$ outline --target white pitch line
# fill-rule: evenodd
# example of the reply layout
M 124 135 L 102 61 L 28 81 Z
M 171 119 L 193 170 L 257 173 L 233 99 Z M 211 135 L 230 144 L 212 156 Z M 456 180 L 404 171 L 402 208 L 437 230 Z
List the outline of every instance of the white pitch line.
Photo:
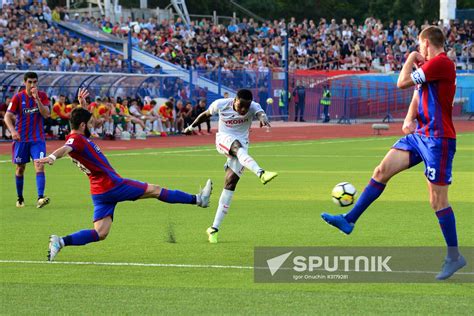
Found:
M 200 149 L 188 149 L 168 151 L 141 152 L 112 153 L 107 154 L 107 157 L 136 156 L 149 155 L 174 154 L 193 153 L 198 152 L 202 152 L 215 151 L 215 148 L 202 148 Z M 379 138 L 354 139 L 348 140 L 320 141 L 303 141 L 295 143 L 290 143 L 284 144 L 290 146 L 301 146 L 319 144 L 334 144 L 341 143 L 360 142 L 364 142 L 376 140 L 386 140 L 392 137 L 377 137 Z M 281 147 L 282 145 L 281 143 L 260 145 L 259 143 L 252 145 L 252 149 L 264 148 Z M 11 162 L 11 159 L 7 160 L 0 160 L 0 163 L 4 163 Z
M 299 141 L 294 143 L 288 142 L 283 145 L 288 146 L 298 146 L 315 145 L 322 144 L 320 145 L 333 144 L 347 143 L 358 142 L 365 142 L 385 140 L 391 139 L 394 137 L 378 137 L 374 138 L 369 138 L 353 139 L 345 140 L 337 139 L 333 140 L 323 141 L 319 140 L 313 141 Z M 200 152 L 204 152 L 215 151 L 215 148 L 203 148 L 199 149 L 187 149 L 171 151 L 164 151 L 142 152 L 111 153 L 107 154 L 107 157 L 137 156 L 150 155 L 175 154 L 195 153 Z M 251 150 L 262 148 L 282 147 L 282 143 L 277 143 L 265 144 L 261 145 L 258 143 L 251 145 Z M 6 163 L 11 162 L 11 159 L 7 160 L 0 160 L 0 163 Z M 465 136 L 463 135 L 457 135 L 460 136 Z M 332 157 L 326 156 L 330 158 Z
M 48 261 L 39 261 L 17 260 L 0 260 L 0 263 L 38 264 L 74 265 L 85 265 L 108 266 L 126 266 L 139 267 L 161 267 L 184 268 L 211 269 L 244 269 L 242 270 L 269 269 L 266 267 L 240 266 L 236 265 L 214 265 L 192 264 L 176 264 L 154 263 L 137 263 L 115 262 L 79 262 L 57 261 L 50 262 Z M 391 273 L 414 274 L 437 274 L 440 272 L 432 271 L 396 271 L 360 271 L 358 272 L 371 273 Z M 474 272 L 457 272 L 456 275 L 474 275 Z M 354 272 L 353 270 L 347 271 L 341 271 L 337 270 L 332 272 Z M 278 270 L 291 270 L 293 269 L 283 267 Z M 313 269 L 317 271 L 326 271 L 323 269 Z
M 32 264 L 47 264 L 70 265 L 87 265 L 110 266 L 127 266 L 150 267 L 165 267 L 188 268 L 216 269 L 246 269 L 251 270 L 254 268 L 251 266 L 245 266 L 223 265 L 212 265 L 190 264 L 175 264 L 153 263 L 137 263 L 115 262 L 78 262 L 56 261 L 51 262 L 47 261 L 39 261 L 17 260 L 0 260 L 0 263 L 9 263 Z

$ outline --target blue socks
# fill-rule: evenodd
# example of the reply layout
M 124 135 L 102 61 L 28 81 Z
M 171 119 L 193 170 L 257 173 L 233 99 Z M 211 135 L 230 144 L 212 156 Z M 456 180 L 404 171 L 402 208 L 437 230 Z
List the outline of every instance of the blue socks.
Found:
M 37 189 L 38 197 L 41 198 L 44 196 L 45 184 L 45 173 L 43 172 L 38 172 L 36 173 L 36 177 Z
M 160 195 L 158 198 L 161 201 L 168 203 L 175 204 L 173 203 L 190 204 L 196 204 L 196 195 L 192 195 L 178 190 L 170 190 L 162 188 Z
M 350 223 L 355 223 L 362 214 L 370 205 L 374 201 L 381 195 L 384 190 L 386 185 L 382 183 L 378 182 L 372 178 L 369 183 L 357 201 L 355 205 L 351 211 L 344 216 L 346 220 Z
M 43 172 L 38 172 L 37 171 L 36 176 L 37 191 L 39 199 L 44 197 L 45 185 L 46 180 L 45 177 L 45 173 Z M 15 178 L 16 182 L 17 196 L 22 198 L 23 197 L 24 177 L 25 176 L 17 176 L 16 174 Z
M 23 197 L 23 191 L 24 177 L 22 176 L 16 176 L 16 182 L 17 196 L 21 198 Z
M 64 246 L 78 246 L 87 244 L 92 242 L 96 242 L 99 241 L 99 236 L 96 230 L 92 229 L 93 230 L 82 230 L 67 236 L 63 237 Z
M 447 207 L 447 208 L 437 211 L 436 214 L 437 217 L 448 248 L 448 257 L 452 259 L 457 260 L 459 256 L 457 236 L 456 229 L 455 217 L 453 211 L 451 207 Z

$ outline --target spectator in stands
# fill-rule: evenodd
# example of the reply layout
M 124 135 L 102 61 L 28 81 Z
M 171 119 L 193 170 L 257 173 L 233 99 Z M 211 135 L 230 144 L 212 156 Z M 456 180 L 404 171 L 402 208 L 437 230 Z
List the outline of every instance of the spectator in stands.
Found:
M 70 117 L 70 113 L 67 113 L 66 108 L 66 95 L 60 95 L 58 101 L 54 103 L 52 109 L 50 117 L 55 122 L 51 125 L 59 125 L 58 138 L 64 140 L 66 136 L 70 131 L 70 126 L 69 121 Z
M 129 104 L 129 100 L 125 98 L 126 99 L 120 100 L 123 102 L 117 102 L 116 108 L 117 106 L 119 109 L 118 113 L 124 116 L 127 123 L 127 128 L 126 130 L 130 132 L 132 135 L 135 131 L 133 129 L 133 125 L 138 124 L 144 132 L 145 128 L 145 124 L 143 120 L 130 114 L 128 104 Z
M 184 128 L 184 116 L 187 111 L 181 100 L 178 100 L 176 104 L 176 120 L 175 118 L 176 132 L 179 134 L 181 134 Z
M 99 137 L 99 135 L 97 131 L 101 129 L 103 130 L 104 126 L 107 121 L 106 112 L 107 112 L 107 108 L 100 97 L 98 95 L 95 99 L 95 101 L 89 104 L 88 109 L 92 114 L 92 128 L 90 129 L 91 135 L 91 137 Z
M 183 124 L 183 129 L 187 128 L 193 121 L 193 107 L 191 102 L 189 101 L 187 101 L 184 108 L 181 112 L 182 112 L 182 116 L 184 125 Z
M 296 86 L 293 91 L 293 94 L 295 106 L 295 117 L 294 121 L 296 122 L 299 119 L 300 122 L 305 122 L 304 117 L 305 104 L 306 90 L 301 80 L 298 80 Z
M 161 119 L 162 124 L 165 129 L 165 131 L 170 132 L 170 133 L 174 131 L 174 124 L 173 107 L 173 103 L 170 99 L 164 103 L 164 104 L 160 106 L 159 110 L 159 114 Z
M 144 131 L 148 133 L 160 133 L 154 128 L 158 125 L 155 122 L 159 120 L 159 118 L 155 117 L 152 112 L 151 108 L 144 113 L 142 111 L 138 104 L 138 100 L 134 98 L 131 102 L 131 106 L 129 107 L 129 111 L 131 115 L 145 123 L 145 127 Z
M 206 111 L 206 99 L 201 99 L 198 103 L 194 109 L 193 114 L 193 120 L 203 112 Z M 211 129 L 210 117 L 205 122 L 207 126 L 207 134 L 212 134 Z M 201 129 L 201 124 L 198 125 L 198 130 L 197 134 L 200 135 L 204 133 Z

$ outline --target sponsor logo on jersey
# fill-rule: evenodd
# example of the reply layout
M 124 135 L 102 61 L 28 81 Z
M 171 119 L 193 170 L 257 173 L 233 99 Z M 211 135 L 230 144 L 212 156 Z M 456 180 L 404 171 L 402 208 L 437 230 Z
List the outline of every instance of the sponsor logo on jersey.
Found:
M 246 122 L 248 122 L 249 119 L 248 118 L 244 118 L 242 119 L 236 119 L 226 120 L 223 122 L 227 125 L 238 125 L 242 124 Z
M 39 112 L 39 108 L 37 107 L 33 108 L 27 108 L 23 109 L 23 114 L 33 114 Z

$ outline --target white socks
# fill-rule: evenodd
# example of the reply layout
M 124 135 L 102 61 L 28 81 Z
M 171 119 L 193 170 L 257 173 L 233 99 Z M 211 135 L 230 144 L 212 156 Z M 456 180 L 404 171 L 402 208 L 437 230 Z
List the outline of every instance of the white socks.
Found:
M 260 176 L 262 169 L 252 157 L 248 155 L 247 151 L 243 148 L 239 148 L 237 152 L 237 157 L 239 161 L 243 166 L 251 171 L 258 176 Z
M 113 135 L 113 133 L 114 129 L 113 131 L 114 126 L 113 122 L 105 122 L 103 126 L 104 129 L 106 134 L 109 135 Z
M 218 229 L 220 225 L 228 211 L 234 192 L 229 190 L 223 189 L 219 200 L 219 204 L 216 213 L 214 221 L 212 225 L 212 227 Z
M 161 120 L 155 120 L 153 123 L 153 131 L 158 132 L 162 132 L 164 131 L 163 128 Z

